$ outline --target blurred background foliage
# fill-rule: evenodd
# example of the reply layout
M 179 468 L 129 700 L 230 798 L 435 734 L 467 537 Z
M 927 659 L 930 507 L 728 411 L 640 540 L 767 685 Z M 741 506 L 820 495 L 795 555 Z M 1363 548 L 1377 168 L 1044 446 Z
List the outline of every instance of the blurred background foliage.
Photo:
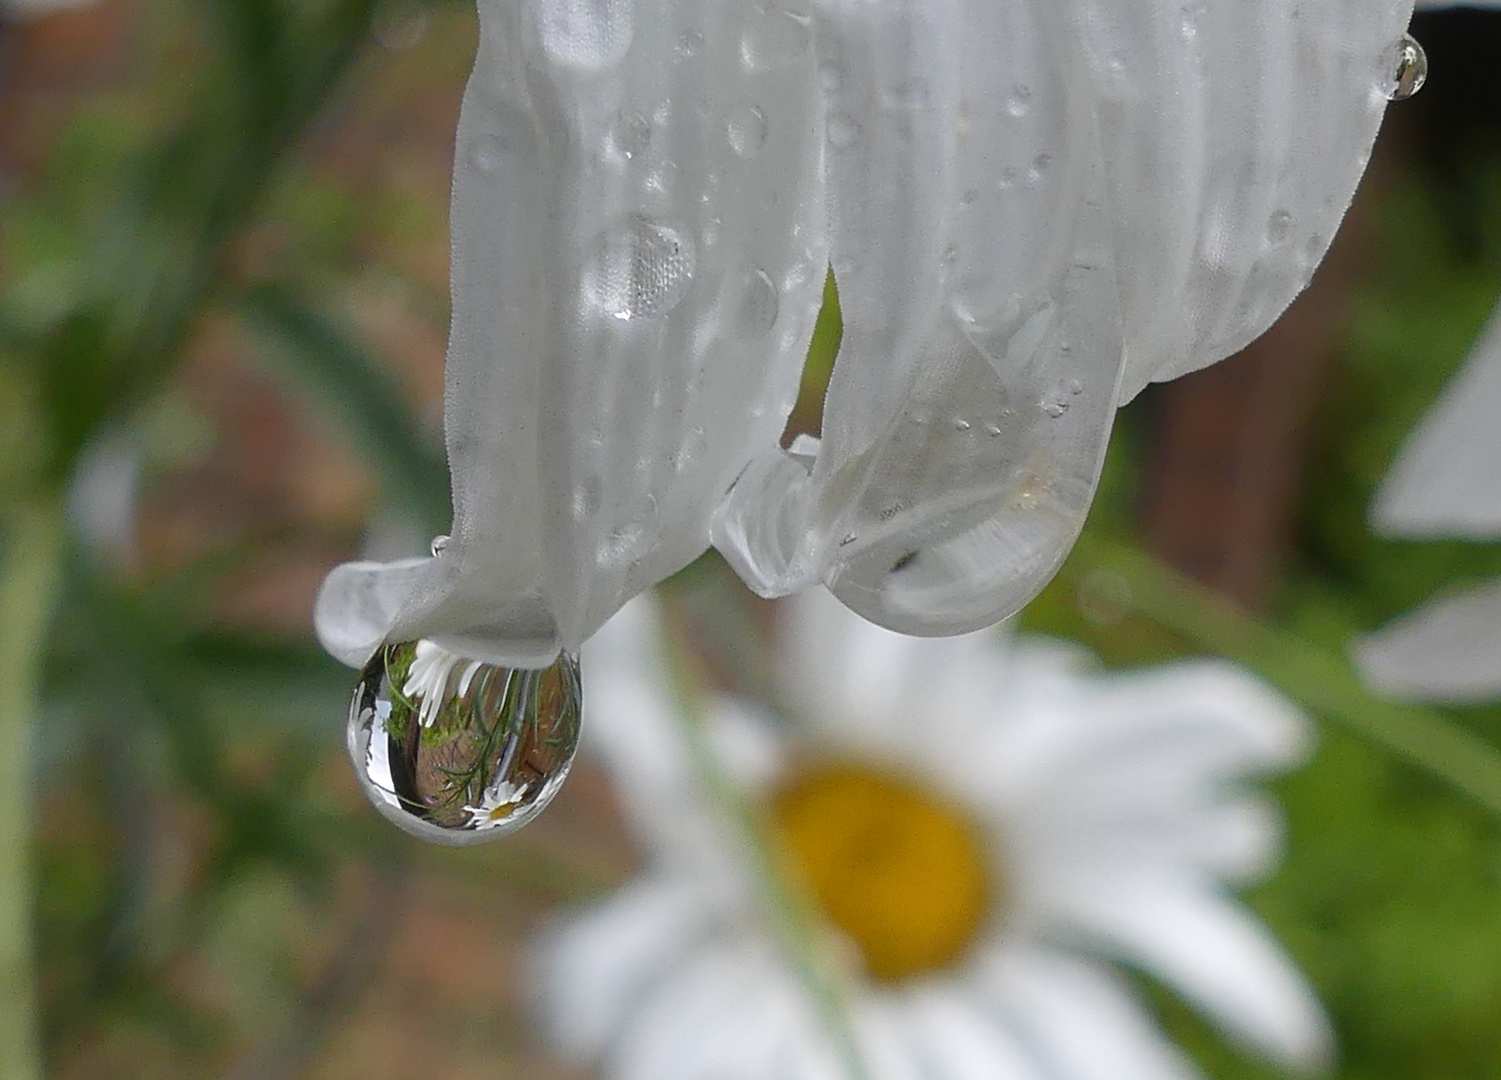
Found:
M 341 743 L 351 675 L 317 650 L 307 626 L 312 593 L 327 566 L 354 553 L 415 553 L 448 522 L 439 420 L 447 298 L 447 197 L 457 105 L 474 47 L 474 12 L 456 0 L 111 0 L 0 29 L 0 653 L 12 681 L 0 694 L 0 871 L 0 924 L 31 926 L 30 940 L 0 938 L 0 980 L 33 948 L 42 1070 L 58 1077 L 564 1077 L 531 1034 L 524 938 L 552 910 L 620 882 L 635 863 L 601 776 L 585 763 L 538 826 L 475 851 L 426 850 L 374 819 L 350 779 Z M 1281 873 L 1249 898 L 1307 969 L 1339 1026 L 1342 1078 L 1501 1077 L 1501 837 L 1496 814 L 1366 736 L 1363 699 L 1317 673 L 1339 669 L 1347 640 L 1442 588 L 1501 573 L 1501 545 L 1383 542 L 1366 530 L 1363 511 L 1397 447 L 1455 369 L 1501 293 L 1501 17 L 1455 11 L 1419 17 L 1414 30 L 1433 58 L 1428 89 L 1393 112 L 1352 221 L 1300 317 L 1332 329 L 1293 362 L 1322 373 L 1298 405 L 1265 359 L 1239 358 L 1178 388 L 1150 391 L 1123 413 L 1085 547 L 1022 619 L 1032 629 L 1087 641 L 1111 665 L 1147 663 L 1239 640 L 1271 642 L 1241 655 L 1331 718 L 1311 765 L 1277 786 L 1289 812 L 1289 857 Z M 1210 378 L 1254 387 L 1294 422 L 1279 436 L 1250 423 L 1245 445 L 1287 462 L 1262 510 L 1266 530 L 1227 528 L 1183 558 L 1163 505 L 1213 525 L 1176 476 L 1203 463 L 1167 437 L 1207 394 L 1237 418 L 1253 414 Z M 720 681 L 751 694 L 770 684 L 766 613 L 707 556 L 668 587 Z M 1139 543 L 1200 580 L 1209 631 L 1160 616 L 1165 600 L 1108 554 Z M 1164 993 L 1153 995 L 1165 1022 L 1216 1078 L 1272 1075 L 1221 1042 Z M 817 337 L 794 427 L 812 430 L 839 329 L 832 304 Z M 18 986 L 2 982 L 0 1064 L 19 1057 L 26 1008 Z M 1501 707 L 1449 714 L 1488 746 L 1501 742 Z M 1238 591 L 1215 577 L 1234 558 L 1264 566 L 1267 586 Z M 1299 677 L 1286 656 L 1307 654 L 1325 665 Z M 1232 490 L 1255 479 L 1231 469 L 1209 479 Z M 1273 331 L 1271 352 L 1298 353 Z M 1214 606 L 1215 586 L 1240 606 Z

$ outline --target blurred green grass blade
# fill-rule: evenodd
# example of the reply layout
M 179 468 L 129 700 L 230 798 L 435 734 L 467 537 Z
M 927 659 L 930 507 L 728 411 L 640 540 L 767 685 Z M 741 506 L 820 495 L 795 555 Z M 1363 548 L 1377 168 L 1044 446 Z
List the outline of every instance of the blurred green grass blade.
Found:
M 32 791 L 28 750 L 37 702 L 41 660 L 54 608 L 61 559 L 63 530 L 61 506 L 43 498 L 6 509 L 0 528 L 0 669 L 6 672 L 5 690 L 0 697 L 0 758 L 4 771 L 0 784 L 0 1003 L 0 1075 L 7 1080 L 34 1080 L 40 1076 L 33 979 L 32 899 L 31 894 Z
M 240 306 L 248 319 L 274 342 L 287 362 L 284 366 L 321 405 L 337 417 L 375 467 L 389 492 L 433 532 L 445 531 L 451 518 L 447 469 L 443 458 L 416 426 L 394 382 L 348 331 L 329 317 L 309 308 L 289 288 L 263 285 L 246 294 Z
M 1382 699 L 1364 685 L 1346 658 L 1290 633 L 1260 623 L 1217 594 L 1173 572 L 1141 551 L 1085 534 L 1062 573 L 1077 583 L 1094 570 L 1118 575 L 1128 588 L 1130 609 L 1200 647 L 1248 667 L 1314 713 L 1338 723 L 1452 785 L 1492 811 L 1501 815 L 1501 752 L 1439 710 Z

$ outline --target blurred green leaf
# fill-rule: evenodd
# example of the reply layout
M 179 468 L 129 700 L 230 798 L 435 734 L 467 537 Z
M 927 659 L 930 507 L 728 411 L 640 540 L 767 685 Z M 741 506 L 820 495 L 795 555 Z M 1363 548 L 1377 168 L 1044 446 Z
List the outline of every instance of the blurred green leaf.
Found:
M 310 309 L 288 287 L 265 285 L 248 292 L 241 303 L 246 316 L 277 346 L 276 351 L 287 359 L 286 370 L 328 410 L 357 442 L 366 458 L 374 462 L 389 491 L 433 533 L 445 530 L 451 517 L 447 468 L 442 456 L 416 428 L 394 382 L 350 334 L 329 317 Z

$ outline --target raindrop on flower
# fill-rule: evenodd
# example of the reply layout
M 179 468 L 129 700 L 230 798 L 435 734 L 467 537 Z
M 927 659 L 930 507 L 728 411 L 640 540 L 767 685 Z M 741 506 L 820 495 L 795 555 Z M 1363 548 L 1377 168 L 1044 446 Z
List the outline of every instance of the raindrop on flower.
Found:
M 474 139 L 469 149 L 469 158 L 474 168 L 484 175 L 493 175 L 500 170 L 503 159 L 503 148 L 500 140 L 495 135 L 485 134 Z
M 349 715 L 346 744 L 360 784 L 377 811 L 400 828 L 424 841 L 452 846 L 469 845 L 512 832 L 538 816 L 560 788 L 571 766 L 579 735 L 582 698 L 578 660 L 567 653 L 547 669 L 513 669 L 464 659 L 426 639 L 382 646 L 366 668 L 356 688 Z
M 827 139 L 830 146 L 836 150 L 846 149 L 854 145 L 859 137 L 859 129 L 857 123 L 848 115 L 841 113 L 836 113 L 828 117 L 827 124 Z
M 1411 35 L 1405 35 L 1386 52 L 1379 75 L 1381 92 L 1390 101 L 1404 101 L 1415 95 L 1425 83 L 1428 72 L 1428 63 L 1425 50 Z
M 686 233 L 666 222 L 636 214 L 604 232 L 596 241 L 594 255 L 584 275 L 585 294 L 610 316 L 623 321 L 665 314 L 682 301 L 691 286 L 696 263 L 696 249 Z
M 687 30 L 682 33 L 677 42 L 675 52 L 680 61 L 690 59 L 698 54 L 702 48 L 704 43 L 703 35 L 696 30 Z
M 650 122 L 638 112 L 623 109 L 611 123 L 608 137 L 611 146 L 616 153 L 629 160 L 645 150 L 650 142 L 652 131 Z
M 451 539 L 449 535 L 441 534 L 434 537 L 430 543 L 430 554 L 435 558 L 440 557 L 445 551 Z
M 605 67 L 619 61 L 629 49 L 633 34 L 633 8 L 630 0 L 536 0 L 537 22 L 543 50 L 552 61 L 562 66 L 589 69 Z
M 1286 242 L 1291 233 L 1294 222 L 1293 216 L 1287 209 L 1277 209 L 1269 218 L 1267 230 L 1267 236 L 1268 242 L 1274 245 Z
M 786 10 L 772 1 L 757 5 L 741 41 L 741 60 L 748 70 L 764 70 L 791 63 L 806 52 L 810 46 L 812 37 L 811 22 L 806 16 Z
M 727 123 L 727 136 L 730 147 L 737 155 L 743 158 L 753 157 L 760 152 L 766 140 L 768 132 L 768 123 L 764 112 L 756 106 L 750 106 Z
M 779 295 L 776 286 L 763 270 L 756 269 L 744 272 L 738 282 L 731 300 L 731 328 L 734 335 L 741 340 L 754 340 L 764 336 L 774 328 L 779 312 Z

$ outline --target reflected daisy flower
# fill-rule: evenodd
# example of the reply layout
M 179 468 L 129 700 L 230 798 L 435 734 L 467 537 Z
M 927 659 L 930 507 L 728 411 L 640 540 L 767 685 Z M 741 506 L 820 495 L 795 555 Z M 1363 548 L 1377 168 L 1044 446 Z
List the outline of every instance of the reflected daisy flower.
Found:
M 975 635 L 939 642 L 904 638 L 861 621 L 823 593 L 792 601 L 784 639 L 785 701 L 800 722 L 795 731 L 740 701 L 716 702 L 704 726 L 710 750 L 763 815 L 787 870 L 813 902 L 822 950 L 842 976 L 842 1008 L 864 1073 L 875 1080 L 1043 1077 L 1071 1080 L 1195 1077 L 1195 1066 L 1160 1033 L 1116 961 L 1144 970 L 1180 993 L 1231 1038 L 1286 1066 L 1311 1069 L 1329 1060 L 1332 1036 L 1316 1000 L 1280 946 L 1229 891 L 1266 873 L 1279 847 L 1276 809 L 1243 782 L 1297 762 L 1306 747 L 1306 725 L 1289 704 L 1243 672 L 1221 662 L 1191 662 L 1123 676 L 1092 673 L 1080 652 L 1058 644 Z M 537 952 L 543 1003 L 558 1047 L 618 1080 L 842 1076 L 843 1071 L 821 1010 L 780 943 L 742 842 L 702 779 L 671 710 L 654 608 L 633 603 L 595 640 L 590 690 L 600 704 L 591 736 L 611 767 L 621 800 L 649 854 L 647 870 L 608 901 L 554 928 Z

